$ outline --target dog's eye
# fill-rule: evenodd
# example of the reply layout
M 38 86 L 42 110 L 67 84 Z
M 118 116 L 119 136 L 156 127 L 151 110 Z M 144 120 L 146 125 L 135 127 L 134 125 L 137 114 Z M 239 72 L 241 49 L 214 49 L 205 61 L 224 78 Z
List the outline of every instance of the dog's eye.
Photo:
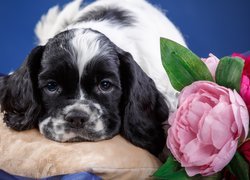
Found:
M 48 82 L 45 88 L 46 88 L 46 90 L 52 93 L 58 91 L 59 87 L 57 83 L 58 82 L 53 81 L 49 81 L 51 82 Z
M 99 84 L 99 89 L 103 91 L 110 91 L 112 88 L 112 83 L 108 80 L 102 80 Z

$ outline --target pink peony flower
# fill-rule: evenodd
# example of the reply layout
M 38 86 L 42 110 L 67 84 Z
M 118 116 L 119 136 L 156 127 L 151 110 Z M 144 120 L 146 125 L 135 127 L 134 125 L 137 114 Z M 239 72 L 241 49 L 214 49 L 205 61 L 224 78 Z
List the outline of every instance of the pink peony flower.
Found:
M 241 81 L 240 94 L 244 100 L 246 104 L 249 111 L 250 111 L 250 81 L 248 76 L 243 74 L 242 77 Z
M 240 94 L 244 100 L 247 106 L 249 111 L 250 111 L 250 79 L 249 81 L 250 77 L 250 55 L 246 55 L 234 53 L 232 56 L 235 57 L 239 57 L 243 59 L 245 63 L 244 66 L 243 70 L 241 83 Z
M 241 138 L 245 139 L 248 133 L 249 118 L 247 108 L 244 102 L 237 92 L 227 88 L 218 85 L 212 82 L 202 81 L 197 81 L 183 89 L 179 97 L 179 107 L 175 113 L 170 116 L 169 123 L 171 126 L 168 131 L 167 146 L 171 151 L 174 156 L 181 164 L 185 168 L 188 175 L 193 176 L 197 174 L 205 175 L 210 175 L 220 171 L 228 164 L 236 152 L 238 140 Z
M 206 64 L 212 75 L 215 80 L 215 75 L 216 69 L 219 63 L 219 59 L 211 53 L 210 53 L 208 58 L 201 58 L 204 63 Z

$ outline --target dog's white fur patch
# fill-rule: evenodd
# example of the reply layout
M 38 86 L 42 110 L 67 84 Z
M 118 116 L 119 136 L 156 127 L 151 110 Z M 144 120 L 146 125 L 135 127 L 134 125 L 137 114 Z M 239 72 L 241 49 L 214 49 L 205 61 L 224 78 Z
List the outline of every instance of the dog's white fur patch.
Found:
M 80 86 L 79 90 L 80 94 L 79 92 L 80 96 L 79 100 L 85 100 L 86 99 L 85 95 L 82 90 Z M 80 83 L 79 82 L 79 84 L 80 84 Z
M 68 132 L 68 134 L 65 130 L 65 126 L 64 126 L 66 122 L 65 121 L 61 115 L 61 117 L 57 117 L 55 118 L 49 117 L 41 122 L 40 124 L 39 122 L 39 129 L 41 133 L 45 135 L 49 133 L 47 132 L 45 131 L 47 131 L 51 132 L 48 134 L 50 134 L 51 137 L 48 137 L 56 141 L 65 142 L 78 136 L 79 135 L 73 132 Z M 52 126 L 48 126 L 49 122 L 50 123 L 54 124 Z M 57 127 L 60 126 L 60 128 Z
M 73 49 L 73 50 L 75 53 L 77 63 L 79 71 L 79 77 L 81 77 L 83 70 L 85 66 L 95 55 L 99 53 L 100 47 L 99 48 L 98 34 L 91 31 L 80 29 L 79 29 L 74 32 L 74 37 L 71 41 Z
M 104 126 L 103 121 L 97 121 L 97 122 L 94 129 L 96 132 L 99 132 L 104 130 Z
M 77 102 L 71 105 L 66 106 L 63 110 L 63 114 L 65 114 L 65 115 L 69 113 L 70 111 L 75 110 L 81 111 L 87 113 L 87 114 L 91 114 L 91 111 L 88 105 L 82 104 L 79 102 Z

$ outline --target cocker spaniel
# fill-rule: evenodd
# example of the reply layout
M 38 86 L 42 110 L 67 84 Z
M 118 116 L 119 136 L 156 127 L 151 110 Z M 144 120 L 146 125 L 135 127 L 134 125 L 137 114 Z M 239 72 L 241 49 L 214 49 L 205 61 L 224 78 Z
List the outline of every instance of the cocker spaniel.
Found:
M 47 14 L 42 17 L 36 28 L 36 34 L 39 40 L 39 45 L 33 49 L 20 68 L 8 76 L 0 78 L 0 95 L 1 109 L 4 113 L 4 121 L 8 127 L 20 131 L 37 127 L 44 136 L 50 139 L 61 142 L 86 141 L 97 141 L 111 138 L 119 133 L 126 139 L 135 145 L 145 149 L 156 155 L 160 153 L 165 144 L 165 135 L 161 124 L 167 120 L 169 111 L 173 111 L 176 106 L 176 92 L 172 87 L 161 64 L 160 49 L 160 37 L 165 37 L 185 45 L 183 38 L 175 26 L 164 15 L 161 11 L 143 0 L 99 0 L 84 7 L 81 0 L 75 0 L 60 10 L 57 6 L 50 9 Z

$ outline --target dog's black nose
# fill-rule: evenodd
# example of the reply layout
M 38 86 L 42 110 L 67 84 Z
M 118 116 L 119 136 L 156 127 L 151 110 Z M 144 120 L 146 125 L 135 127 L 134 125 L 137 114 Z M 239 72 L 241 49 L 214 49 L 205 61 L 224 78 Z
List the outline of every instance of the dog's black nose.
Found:
M 80 127 L 87 121 L 88 121 L 89 117 L 89 116 L 86 112 L 78 111 L 71 111 L 73 112 L 69 112 L 65 117 L 65 120 L 70 123 L 71 126 L 75 128 Z

